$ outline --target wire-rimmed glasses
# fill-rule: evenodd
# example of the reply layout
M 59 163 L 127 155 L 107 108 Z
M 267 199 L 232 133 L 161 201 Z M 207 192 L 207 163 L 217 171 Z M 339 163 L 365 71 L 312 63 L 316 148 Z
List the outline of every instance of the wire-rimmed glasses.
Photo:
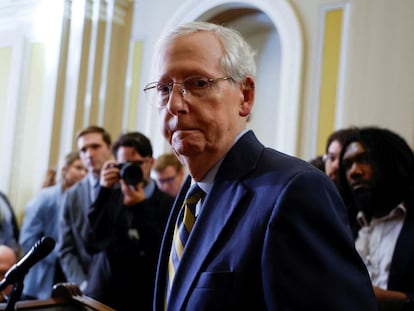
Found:
M 176 81 L 172 81 L 168 83 L 156 82 L 149 83 L 145 86 L 144 91 L 146 95 L 148 100 L 152 104 L 154 104 L 158 107 L 165 107 L 167 104 L 174 86 L 175 85 L 180 85 L 179 92 L 184 96 L 190 94 L 196 97 L 202 97 L 210 88 L 213 83 L 220 81 L 232 79 L 232 77 L 228 76 L 216 78 L 208 78 L 204 76 L 192 76 L 185 79 L 181 82 Z

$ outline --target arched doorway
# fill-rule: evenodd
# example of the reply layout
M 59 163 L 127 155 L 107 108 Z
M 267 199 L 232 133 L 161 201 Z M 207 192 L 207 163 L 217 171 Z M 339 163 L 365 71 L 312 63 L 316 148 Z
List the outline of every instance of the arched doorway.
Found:
M 260 10 L 251 8 L 236 8 L 226 10 L 214 16 L 206 21 L 228 26 L 239 31 L 254 48 L 256 52 L 257 78 L 256 83 L 256 98 L 254 108 L 249 120 L 248 127 L 254 130 L 259 139 L 267 146 L 275 147 L 275 141 L 274 140 L 276 128 L 274 126 L 275 117 L 279 113 L 278 108 L 280 104 L 278 101 L 280 94 L 280 71 L 281 51 L 279 35 L 269 17 Z M 205 20 L 202 15 L 199 20 Z

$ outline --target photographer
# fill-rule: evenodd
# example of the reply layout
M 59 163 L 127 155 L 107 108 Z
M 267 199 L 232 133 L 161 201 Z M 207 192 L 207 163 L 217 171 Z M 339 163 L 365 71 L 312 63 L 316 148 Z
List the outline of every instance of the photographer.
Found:
M 140 310 L 151 310 L 156 266 L 158 258 L 158 254 L 164 229 L 173 201 L 172 197 L 158 189 L 154 180 L 151 179 L 150 174 L 154 161 L 151 144 L 148 138 L 139 132 L 132 132 L 121 135 L 112 148 L 117 161 L 109 161 L 104 164 L 100 178 L 100 190 L 96 200 L 92 205 L 88 215 L 91 227 L 87 239 L 89 251 L 100 256 L 94 256 L 95 261 L 92 265 L 90 281 L 85 293 L 118 310 L 136 310 L 139 306 Z

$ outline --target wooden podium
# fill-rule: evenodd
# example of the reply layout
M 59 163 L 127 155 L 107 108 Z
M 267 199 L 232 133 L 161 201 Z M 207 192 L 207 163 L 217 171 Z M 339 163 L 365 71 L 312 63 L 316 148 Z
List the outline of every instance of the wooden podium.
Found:
M 80 310 L 91 311 L 114 311 L 116 310 L 96 300 L 84 295 L 76 284 L 66 283 L 58 283 L 53 288 L 51 298 L 42 300 L 37 300 L 17 301 L 15 305 L 15 310 L 29 310 L 36 311 L 34 310 L 63 311 L 76 311 Z M 0 303 L 0 310 L 5 310 L 7 305 L 6 303 Z

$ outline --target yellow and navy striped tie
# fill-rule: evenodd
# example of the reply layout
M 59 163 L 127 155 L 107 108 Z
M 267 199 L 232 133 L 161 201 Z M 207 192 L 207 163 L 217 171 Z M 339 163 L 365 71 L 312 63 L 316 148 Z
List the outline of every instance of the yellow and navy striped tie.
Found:
M 189 191 L 185 200 L 182 206 L 175 226 L 173 239 L 168 266 L 167 298 L 168 300 L 168 294 L 172 284 L 174 278 L 175 272 L 181 259 L 184 249 L 186 243 L 188 239 L 193 226 L 195 221 L 195 211 L 197 202 L 205 196 L 204 191 L 196 184 L 194 184 Z

